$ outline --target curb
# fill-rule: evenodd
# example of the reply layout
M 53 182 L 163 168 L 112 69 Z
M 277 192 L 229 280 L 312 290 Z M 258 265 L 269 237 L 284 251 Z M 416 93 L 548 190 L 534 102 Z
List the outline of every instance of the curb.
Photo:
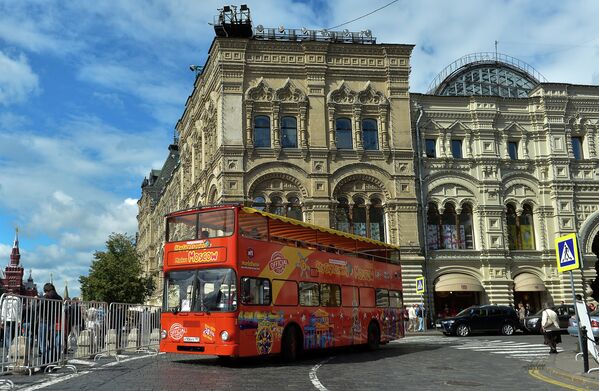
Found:
M 546 367 L 540 371 L 554 376 L 562 380 L 566 380 L 570 382 L 578 384 L 587 387 L 591 387 L 588 389 L 599 389 L 599 380 L 592 379 L 587 377 L 583 374 L 576 374 L 564 371 L 560 369 L 551 367 Z

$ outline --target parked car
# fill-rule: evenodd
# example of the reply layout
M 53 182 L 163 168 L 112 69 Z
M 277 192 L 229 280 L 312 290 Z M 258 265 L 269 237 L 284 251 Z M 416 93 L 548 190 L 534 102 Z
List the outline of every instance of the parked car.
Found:
M 569 319 L 575 314 L 575 310 L 573 305 L 560 305 L 551 307 L 557 314 L 560 326 L 560 327 L 565 333 L 569 323 Z M 524 319 L 524 324 L 522 325 L 525 331 L 529 333 L 541 333 L 541 322 L 543 309 L 533 315 L 529 316 Z
M 465 337 L 472 333 L 487 332 L 500 332 L 505 335 L 512 335 L 519 327 L 519 319 L 515 310 L 507 306 L 489 305 L 473 306 L 460 312 L 454 317 L 445 318 L 440 320 L 442 330 L 445 335 L 455 335 Z
M 593 334 L 596 340 L 599 339 L 599 309 L 596 310 L 589 313 L 590 321 Z M 572 316 L 569 320 L 569 325 L 568 323 L 567 331 L 569 335 L 577 337 L 578 335 L 578 324 L 576 316 Z

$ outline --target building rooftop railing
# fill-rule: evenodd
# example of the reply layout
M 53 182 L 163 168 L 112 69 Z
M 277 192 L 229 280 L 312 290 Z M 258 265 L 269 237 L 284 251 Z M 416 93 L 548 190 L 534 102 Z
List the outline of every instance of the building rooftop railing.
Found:
M 547 82 L 547 79 L 539 72 L 535 68 L 523 61 L 505 54 L 493 52 L 480 52 L 466 55 L 456 60 L 450 64 L 437 75 L 429 85 L 427 94 L 434 94 L 439 86 L 450 76 L 463 67 L 471 65 L 501 63 L 508 65 L 525 73 L 538 82 Z

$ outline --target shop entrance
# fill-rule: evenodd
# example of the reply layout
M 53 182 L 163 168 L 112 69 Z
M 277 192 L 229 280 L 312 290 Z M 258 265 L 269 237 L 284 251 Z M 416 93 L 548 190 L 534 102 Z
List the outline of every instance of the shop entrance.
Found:
M 480 292 L 463 292 L 465 291 L 455 292 L 451 291 L 445 292 L 441 292 L 435 292 L 434 299 L 435 309 L 437 313 L 435 314 L 437 319 L 450 316 L 454 316 L 460 311 L 473 305 L 481 305 Z

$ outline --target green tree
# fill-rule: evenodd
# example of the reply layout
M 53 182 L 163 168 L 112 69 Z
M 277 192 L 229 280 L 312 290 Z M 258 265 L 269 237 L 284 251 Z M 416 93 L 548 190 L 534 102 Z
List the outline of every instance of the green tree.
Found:
M 139 255 L 136 250 L 133 237 L 124 234 L 112 233 L 106 243 L 106 251 L 96 251 L 87 276 L 80 276 L 79 281 L 81 285 L 81 293 L 84 300 L 103 301 L 109 303 L 115 302 L 126 303 L 143 303 L 148 296 L 152 294 L 154 287 L 153 278 L 142 276 L 142 268 Z

